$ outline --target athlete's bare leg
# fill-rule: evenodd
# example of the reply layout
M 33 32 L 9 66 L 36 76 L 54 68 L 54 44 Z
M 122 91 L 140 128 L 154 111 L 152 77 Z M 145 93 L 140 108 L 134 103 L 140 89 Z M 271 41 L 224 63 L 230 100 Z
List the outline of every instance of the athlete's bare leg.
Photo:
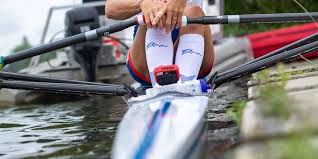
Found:
M 146 26 L 139 26 L 134 41 L 130 50 L 130 58 L 136 70 L 137 71 L 146 77 L 149 78 L 149 73 L 146 60 L 145 41 L 146 33 L 147 29 Z

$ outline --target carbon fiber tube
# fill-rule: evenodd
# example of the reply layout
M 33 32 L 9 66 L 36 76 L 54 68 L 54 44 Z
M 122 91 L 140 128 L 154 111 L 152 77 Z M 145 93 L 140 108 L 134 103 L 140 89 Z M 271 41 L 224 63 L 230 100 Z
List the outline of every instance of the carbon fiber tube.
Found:
M 100 37 L 104 36 L 120 31 L 128 28 L 135 25 L 138 25 L 138 23 L 136 19 L 136 17 L 131 17 L 133 18 L 130 18 L 126 20 L 121 21 L 117 23 L 107 26 L 106 26 L 96 29 L 97 36 Z
M 253 23 L 276 23 L 297 22 L 311 22 L 314 18 L 314 20 L 318 20 L 318 12 L 310 12 L 309 14 L 307 13 L 287 13 L 267 14 L 255 14 L 235 15 L 214 16 L 207 16 L 196 18 L 188 18 L 187 23 L 190 24 L 232 24 Z
M 94 40 L 103 36 L 108 35 L 112 33 L 120 31 L 134 25 L 137 25 L 136 17 L 132 17 L 132 18 L 125 20 L 109 26 L 105 26 L 95 30 L 90 31 L 76 35 L 57 41 L 37 47 L 25 50 L 5 57 L 3 57 L 3 63 L 4 65 L 12 63 L 29 58 L 53 51 L 59 49 L 76 44 L 90 40 Z
M 71 80 L 59 79 L 46 77 L 33 75 L 23 74 L 14 73 L 8 72 L 0 72 L 0 78 L 4 79 L 8 79 L 24 81 L 41 82 L 61 83 L 79 84 L 93 85 L 110 86 L 119 87 L 123 87 L 120 85 L 107 84 L 101 83 L 89 82 L 81 81 Z
M 297 41 L 283 47 L 270 53 L 260 57 L 256 59 L 239 66 L 231 69 L 222 73 L 223 74 L 228 74 L 234 72 L 242 67 L 246 67 L 244 66 L 249 65 L 252 63 L 254 63 L 256 62 L 272 56 L 278 54 L 279 54 L 292 49 L 305 45 L 318 40 L 318 33 L 316 33 L 312 35 Z
M 274 55 L 265 59 L 263 59 L 245 66 L 243 67 L 237 66 L 241 68 L 237 69 L 234 69 L 237 71 L 226 74 L 219 74 L 216 78 L 214 82 L 216 88 L 222 84 L 237 79 L 246 75 L 254 73 L 267 68 L 279 62 L 290 59 L 297 56 L 301 54 L 304 54 L 318 49 L 318 41 L 317 41 L 298 47 L 280 54 Z
M 273 14 L 263 14 L 240 15 L 240 23 L 277 23 L 296 22 L 311 22 L 313 17 L 314 20 L 318 20 L 318 14 L 317 12 L 313 12 L 309 14 L 307 13 L 291 13 Z
M 86 41 L 85 34 L 84 33 L 70 37 L 54 42 L 37 47 L 25 50 L 5 57 L 3 61 L 5 65 L 29 58 L 53 51 L 59 49 L 75 44 L 80 43 Z
M 0 80 L 0 88 L 18 89 L 29 90 L 41 91 L 48 92 L 52 92 L 66 94 L 88 95 L 115 95 L 122 96 L 128 94 L 128 91 L 123 87 L 104 86 L 98 85 L 94 85 L 74 84 L 56 83 L 42 82 L 38 82 L 18 81 L 14 81 Z

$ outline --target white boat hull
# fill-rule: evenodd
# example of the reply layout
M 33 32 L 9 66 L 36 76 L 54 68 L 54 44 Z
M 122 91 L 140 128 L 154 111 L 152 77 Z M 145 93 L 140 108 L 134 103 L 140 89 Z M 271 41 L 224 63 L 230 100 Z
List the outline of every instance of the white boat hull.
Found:
M 133 98 L 129 102 L 130 107 L 119 126 L 113 147 L 112 156 L 115 159 L 130 159 L 134 158 L 161 159 L 198 158 L 197 157 L 202 155 L 199 150 L 205 147 L 204 143 L 206 142 L 206 111 L 208 104 L 208 96 L 194 96 L 178 93 L 166 93 L 147 99 L 143 99 L 144 97 Z

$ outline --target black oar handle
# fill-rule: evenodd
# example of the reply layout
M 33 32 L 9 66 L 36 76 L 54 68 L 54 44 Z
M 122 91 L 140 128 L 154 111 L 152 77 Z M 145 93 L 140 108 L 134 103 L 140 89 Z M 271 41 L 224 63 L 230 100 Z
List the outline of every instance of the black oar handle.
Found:
M 188 18 L 186 22 L 182 23 L 189 24 L 232 24 L 253 23 L 276 23 L 297 22 L 310 22 L 314 20 L 318 20 L 318 12 L 311 12 L 309 13 L 288 13 L 268 14 L 255 14 L 235 15 L 214 16 L 207 16 L 196 18 Z

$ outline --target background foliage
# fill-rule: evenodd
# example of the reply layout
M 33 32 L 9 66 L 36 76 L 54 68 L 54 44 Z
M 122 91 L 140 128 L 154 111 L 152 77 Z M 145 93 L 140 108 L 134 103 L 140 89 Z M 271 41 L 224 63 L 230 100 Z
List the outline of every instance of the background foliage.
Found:
M 299 5 L 292 0 L 225 0 L 225 14 L 252 14 L 275 13 L 299 12 L 305 12 Z M 284 27 L 295 25 L 295 23 L 286 23 L 284 24 L 251 24 L 229 25 L 224 25 L 225 36 L 234 36 L 263 31 Z M 296 0 L 300 3 L 310 12 L 318 11 L 318 0 Z
M 22 69 L 28 66 L 31 60 L 32 59 L 25 59 L 9 65 L 9 71 L 12 72 L 17 72 Z M 27 37 L 24 36 L 22 39 L 21 43 L 15 47 L 12 51 L 12 53 L 17 53 L 17 52 L 25 50 L 31 48 L 32 46 L 29 42 L 27 38 Z

